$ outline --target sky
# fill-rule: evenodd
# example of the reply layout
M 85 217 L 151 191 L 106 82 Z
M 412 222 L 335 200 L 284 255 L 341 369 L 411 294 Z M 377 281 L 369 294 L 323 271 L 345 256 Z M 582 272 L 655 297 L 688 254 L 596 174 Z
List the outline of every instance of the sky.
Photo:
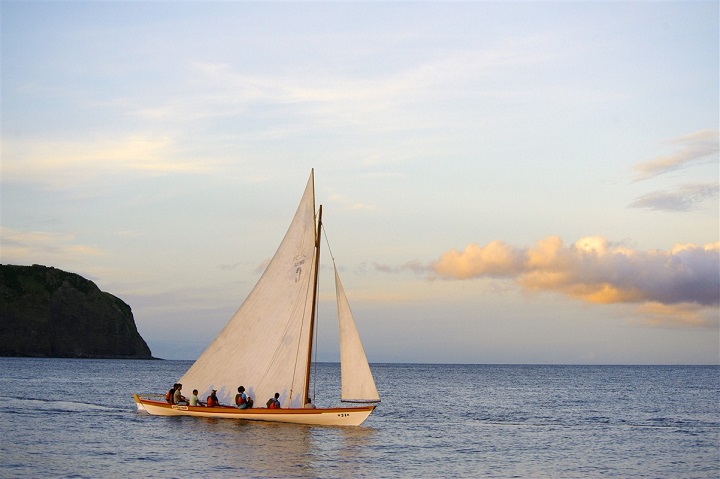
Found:
M 0 259 L 3 264 L 44 264 L 80 274 L 130 304 L 139 331 L 157 358 L 196 359 L 239 307 L 284 236 L 313 167 L 317 204 L 322 204 L 325 229 L 370 362 L 601 364 L 720 364 L 719 2 L 283 2 L 1 1 Z M 338 360 L 330 252 L 322 251 L 317 359 Z

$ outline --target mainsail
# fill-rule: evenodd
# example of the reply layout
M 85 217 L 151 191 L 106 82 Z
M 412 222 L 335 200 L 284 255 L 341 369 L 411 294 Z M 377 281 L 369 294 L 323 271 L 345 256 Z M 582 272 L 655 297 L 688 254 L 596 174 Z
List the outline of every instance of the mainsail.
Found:
M 352 313 L 336 268 L 335 269 L 335 278 L 339 325 L 341 366 L 341 400 L 347 402 L 376 402 L 380 400 L 358 332 L 353 319 Z
M 214 388 L 222 404 L 230 404 L 239 385 L 244 385 L 249 396 L 261 402 L 279 392 L 282 408 L 302 407 L 308 394 L 306 383 L 308 368 L 315 279 L 316 229 L 313 173 L 312 172 L 301 201 L 285 237 L 255 287 L 222 331 L 183 376 L 179 380 L 187 389 L 197 389 L 203 398 Z

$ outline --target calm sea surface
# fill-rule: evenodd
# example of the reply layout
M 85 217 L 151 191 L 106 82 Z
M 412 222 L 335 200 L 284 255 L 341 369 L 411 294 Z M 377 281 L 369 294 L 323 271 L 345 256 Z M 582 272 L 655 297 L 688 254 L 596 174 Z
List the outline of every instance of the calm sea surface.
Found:
M 376 364 L 372 367 L 383 402 L 360 428 L 317 427 L 181 417 L 153 417 L 136 411 L 131 392 L 164 392 L 192 363 L 183 361 L 139 361 L 0 358 L 0 434 L 0 478 L 112 477 L 242 478 L 263 477 L 337 478 L 427 477 L 562 478 L 720 478 L 720 367 L 688 367 L 424 365 Z M 316 403 L 322 407 L 339 404 L 339 365 L 319 364 Z

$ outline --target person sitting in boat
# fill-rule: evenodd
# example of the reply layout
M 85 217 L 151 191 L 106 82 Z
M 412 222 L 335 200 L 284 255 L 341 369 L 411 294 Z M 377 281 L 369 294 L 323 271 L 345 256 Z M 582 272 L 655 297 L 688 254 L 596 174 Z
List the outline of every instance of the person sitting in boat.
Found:
M 279 393 L 276 392 L 274 396 L 274 397 L 269 399 L 266 404 L 267 408 L 272 409 L 280 409 L 281 407 L 279 400 Z
M 238 387 L 238 393 L 235 397 L 235 403 L 236 407 L 240 409 L 244 409 L 250 407 L 248 403 L 248 399 L 245 393 L 245 389 L 242 385 Z
M 312 403 L 310 398 L 307 398 L 306 402 L 303 408 L 314 409 L 317 407 L 313 404 Z
M 165 396 L 165 400 L 170 404 L 174 404 L 174 395 L 175 391 L 177 388 L 177 383 L 175 383 L 168 391 Z
M 179 405 L 182 404 L 187 404 L 187 399 L 181 394 L 182 384 L 178 383 L 176 388 L 174 394 L 173 404 Z
M 217 390 L 212 390 L 211 394 L 207 397 L 206 402 L 207 407 L 215 407 L 220 406 L 219 400 L 218 399 L 216 395 Z
M 205 404 L 200 401 L 198 397 L 198 390 L 194 389 L 191 397 L 189 403 L 190 406 L 204 406 Z

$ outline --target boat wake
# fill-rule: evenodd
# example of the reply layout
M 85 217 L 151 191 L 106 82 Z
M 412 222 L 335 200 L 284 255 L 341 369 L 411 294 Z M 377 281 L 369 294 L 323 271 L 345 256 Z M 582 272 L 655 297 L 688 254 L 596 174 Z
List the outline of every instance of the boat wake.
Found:
M 47 411 L 69 413 L 85 413 L 89 411 L 119 411 L 118 408 L 83 402 L 79 402 L 62 400 L 35 399 L 26 398 L 8 397 L 0 396 L 0 401 L 4 406 L 4 413 L 10 413 L 14 412 L 19 413 L 25 410 L 40 411 Z

